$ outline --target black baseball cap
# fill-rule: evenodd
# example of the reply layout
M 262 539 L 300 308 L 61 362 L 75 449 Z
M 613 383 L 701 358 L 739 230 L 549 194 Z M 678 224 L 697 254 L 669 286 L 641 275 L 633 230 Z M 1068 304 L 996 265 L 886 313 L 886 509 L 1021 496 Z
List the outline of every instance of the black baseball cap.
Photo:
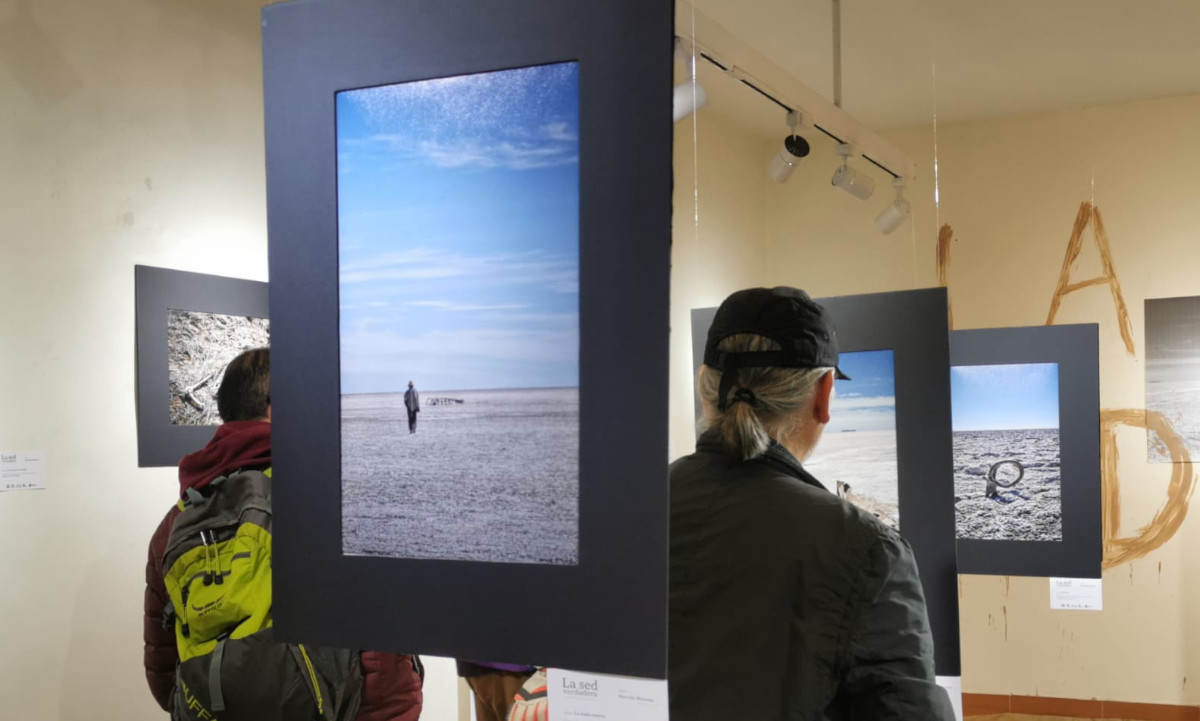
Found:
M 723 372 L 721 396 L 722 403 L 736 379 L 737 368 L 768 367 L 799 368 L 834 367 L 836 379 L 850 380 L 838 367 L 839 354 L 835 328 L 826 310 L 814 301 L 802 290 L 784 286 L 773 288 L 752 288 L 733 293 L 719 307 L 709 329 L 705 345 L 704 364 Z M 780 345 L 780 350 L 745 352 L 727 352 L 717 348 L 722 340 L 737 334 L 755 334 L 769 339 Z

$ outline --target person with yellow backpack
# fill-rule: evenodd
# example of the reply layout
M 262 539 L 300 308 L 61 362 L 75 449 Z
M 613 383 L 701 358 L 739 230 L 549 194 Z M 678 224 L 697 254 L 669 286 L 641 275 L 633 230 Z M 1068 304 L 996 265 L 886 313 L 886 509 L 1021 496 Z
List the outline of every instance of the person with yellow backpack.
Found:
M 147 563 L 144 614 L 145 669 L 148 684 L 158 704 L 175 719 L 188 721 L 270 719 L 285 721 L 417 721 L 421 712 L 423 672 L 417 656 L 326 648 L 274 641 L 271 608 L 271 486 L 269 349 L 261 348 L 244 352 L 228 364 L 216 397 L 223 422 L 205 448 L 183 458 L 179 466 L 180 500 L 170 509 L 151 539 Z

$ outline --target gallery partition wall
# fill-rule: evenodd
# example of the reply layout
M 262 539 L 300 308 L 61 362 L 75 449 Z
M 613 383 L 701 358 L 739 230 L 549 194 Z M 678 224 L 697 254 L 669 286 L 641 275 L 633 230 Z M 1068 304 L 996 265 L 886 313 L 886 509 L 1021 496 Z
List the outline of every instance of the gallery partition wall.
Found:
M 666 668 L 667 364 L 671 198 L 672 2 L 632 0 L 591 4 L 536 0 L 488 4 L 458 0 L 288 2 L 263 11 L 275 425 L 276 525 L 277 628 L 286 636 L 331 644 L 662 677 Z M 322 594 L 306 593 L 314 574 L 322 580 Z

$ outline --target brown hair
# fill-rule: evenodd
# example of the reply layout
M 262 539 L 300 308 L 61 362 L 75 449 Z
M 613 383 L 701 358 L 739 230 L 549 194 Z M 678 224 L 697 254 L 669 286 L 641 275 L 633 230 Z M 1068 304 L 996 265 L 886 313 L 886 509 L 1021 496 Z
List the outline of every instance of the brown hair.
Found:
M 226 368 L 217 395 L 218 413 L 224 422 L 266 419 L 270 403 L 270 368 L 269 349 L 264 347 L 245 351 L 233 359 Z

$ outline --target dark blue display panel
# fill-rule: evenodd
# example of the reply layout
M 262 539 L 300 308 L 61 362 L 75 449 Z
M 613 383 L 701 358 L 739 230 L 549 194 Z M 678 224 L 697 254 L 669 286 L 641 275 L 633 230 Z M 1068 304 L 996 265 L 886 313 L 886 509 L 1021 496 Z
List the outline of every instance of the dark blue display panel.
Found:
M 662 677 L 666 669 L 667 372 L 672 163 L 673 4 L 665 1 L 623 0 L 590 4 L 544 0 L 493 3 L 458 0 L 303 0 L 264 9 L 264 67 L 273 352 L 273 438 L 276 480 L 276 627 L 287 638 L 326 644 Z M 393 429 L 363 437 L 384 448 L 343 447 L 342 393 L 397 394 L 437 377 L 424 389 L 452 404 L 445 415 L 423 404 L 412 439 L 425 443 L 432 422 L 467 422 L 451 412 L 505 401 L 468 394 L 538 387 L 550 405 L 577 403 L 574 434 L 546 428 L 548 465 L 507 463 L 505 446 L 474 461 L 471 433 L 439 451 L 464 474 L 463 486 L 488 489 L 458 521 L 485 510 L 502 517 L 517 494 L 532 511 L 509 519 L 509 531 L 527 521 L 531 540 L 523 554 L 518 534 L 497 542 L 497 524 L 427 524 L 437 498 L 454 498 L 459 486 L 411 506 L 412 497 L 430 491 L 419 474 L 389 455 Z M 559 84 L 514 105 L 519 88 L 453 96 L 425 138 L 404 137 L 431 107 L 405 101 L 406 118 L 387 127 L 345 126 L 365 118 L 339 112 L 339 100 L 369 89 L 461 83 L 492 73 L 506 84 L 530 68 L 570 67 L 578 107 L 573 116 Z M 429 163 L 426 172 L 411 171 L 405 187 L 374 183 L 395 201 L 370 200 L 396 216 L 390 257 L 351 258 L 356 231 L 380 232 L 337 201 L 365 168 L 354 155 L 351 130 L 362 140 Z M 343 544 L 344 470 L 352 466 L 379 493 L 411 494 L 354 515 L 385 515 L 386 538 L 376 544 L 370 527 L 348 549 Z M 491 266 L 454 290 L 427 284 L 421 297 L 398 294 L 429 276 L 431 253 L 445 253 L 439 268 L 466 272 L 485 254 Z M 502 292 L 497 282 L 533 270 L 565 297 Z M 522 315 L 522 323 L 464 335 L 461 314 Z M 564 508 L 553 544 L 537 542 L 536 509 Z M 421 326 L 426 340 L 454 331 L 446 343 L 390 345 L 404 330 Z M 358 303 L 388 304 L 384 325 L 359 324 Z M 522 129 L 487 116 L 498 108 L 500 117 L 530 110 L 529 137 L 504 136 Z M 469 234 L 504 227 L 489 255 Z M 483 221 L 461 194 L 492 204 L 498 212 Z M 545 343 L 545 316 L 558 316 L 558 343 Z M 386 297 L 353 297 L 364 288 L 367 273 Z M 512 470 L 523 465 L 555 482 L 533 483 Z M 489 425 L 480 431 L 490 444 L 510 430 Z M 401 424 L 394 395 L 379 413 Z M 370 403 L 356 405 L 354 418 L 373 417 Z M 393 335 L 353 335 L 364 328 L 389 329 Z M 383 469 L 354 465 L 371 453 Z M 532 243 L 547 223 L 555 235 Z M 516 364 L 496 356 L 503 342 Z M 442 361 L 416 360 L 433 348 Z M 387 474 L 403 467 L 405 476 L 388 483 Z M 507 477 L 483 478 L 503 464 Z M 569 167 L 574 184 L 554 175 Z M 573 191 L 578 208 L 562 209 Z M 560 392 L 575 385 L 576 402 Z M 470 127 L 474 117 L 493 133 Z M 521 220 L 528 236 L 513 237 Z M 417 458 L 427 468 L 435 455 Z

